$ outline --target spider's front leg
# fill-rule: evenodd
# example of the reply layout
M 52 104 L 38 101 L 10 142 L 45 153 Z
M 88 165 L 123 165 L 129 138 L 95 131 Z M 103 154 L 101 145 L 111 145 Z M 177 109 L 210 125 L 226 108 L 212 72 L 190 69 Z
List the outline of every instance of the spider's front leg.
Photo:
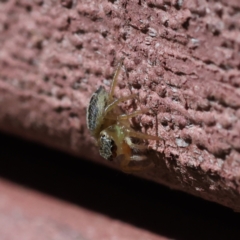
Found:
M 120 98 L 115 100 L 108 105 L 105 109 L 105 114 L 106 114 L 112 110 L 116 107 L 117 107 L 119 103 L 124 102 L 128 100 L 137 98 L 138 97 L 137 94 L 133 94 L 123 97 Z
M 130 173 L 139 172 L 149 169 L 151 166 L 151 162 L 149 165 L 145 166 L 135 166 L 137 165 L 132 166 L 131 167 L 130 162 L 134 160 L 135 161 L 141 161 L 146 159 L 146 156 L 142 156 L 134 155 L 133 156 L 123 155 L 123 158 L 121 162 L 121 167 L 122 171 L 127 172 L 125 173 Z
M 159 137 L 135 131 L 131 128 L 128 128 L 126 124 L 126 132 L 128 137 L 129 137 L 127 141 L 130 143 L 128 144 L 133 146 L 133 145 L 132 141 L 130 144 L 131 139 L 129 138 L 132 137 L 141 139 L 150 140 L 154 140 L 158 141 L 163 139 Z M 149 111 L 148 109 L 140 109 L 142 110 L 137 110 L 131 113 L 127 114 L 123 114 L 118 117 L 118 121 L 124 125 L 125 125 L 125 121 L 138 115 L 143 114 Z
M 148 147 L 145 145 L 137 144 L 133 143 L 130 137 L 125 137 L 125 150 L 123 150 L 124 153 L 123 158 L 121 162 L 121 167 L 123 171 L 129 173 L 138 172 L 149 169 L 151 167 L 151 163 L 146 166 L 138 165 L 139 166 L 133 165 L 131 165 L 131 161 L 142 161 L 147 159 L 148 158 L 144 155 L 134 155 L 132 154 L 132 150 L 137 150 L 142 151 L 147 149 Z M 126 150 L 127 148 L 127 152 Z
M 144 110 L 138 110 L 128 114 L 123 114 L 118 117 L 118 124 L 121 124 L 124 134 L 124 143 L 130 151 L 127 155 L 125 150 L 124 152 L 123 150 L 124 158 L 121 163 L 122 170 L 129 173 L 142 171 L 150 168 L 152 165 L 151 163 L 146 166 L 138 165 L 139 166 L 133 165 L 131 165 L 131 161 L 142 161 L 147 159 L 147 156 L 143 155 L 137 155 L 133 154 L 134 149 L 136 152 L 140 151 L 140 152 L 148 149 L 148 146 L 146 145 L 133 143 L 131 138 L 135 138 L 143 140 L 162 140 L 160 137 L 156 136 L 149 135 L 144 133 L 138 132 L 134 130 L 127 124 L 127 120 L 140 114 L 142 114 L 148 112 L 148 109 Z
M 125 141 L 131 149 L 140 150 L 141 151 L 142 150 L 146 150 L 148 147 L 146 145 L 138 144 L 133 143 L 130 137 L 125 137 Z

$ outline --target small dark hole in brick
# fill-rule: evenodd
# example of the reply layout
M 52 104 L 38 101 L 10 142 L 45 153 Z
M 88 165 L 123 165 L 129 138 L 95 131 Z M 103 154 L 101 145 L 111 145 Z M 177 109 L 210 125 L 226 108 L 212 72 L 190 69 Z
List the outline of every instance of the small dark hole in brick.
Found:
M 29 13 L 30 12 L 32 11 L 32 8 L 29 4 L 27 7 L 26 5 L 26 9 Z
M 79 117 L 77 113 L 72 112 L 68 114 L 70 115 L 69 116 L 72 118 L 78 118 Z
M 60 113 L 62 113 L 64 110 L 64 108 L 63 108 L 59 106 L 60 107 L 55 108 L 55 112 Z
M 187 30 L 188 30 L 190 22 L 190 18 L 188 18 L 182 25 L 183 28 Z

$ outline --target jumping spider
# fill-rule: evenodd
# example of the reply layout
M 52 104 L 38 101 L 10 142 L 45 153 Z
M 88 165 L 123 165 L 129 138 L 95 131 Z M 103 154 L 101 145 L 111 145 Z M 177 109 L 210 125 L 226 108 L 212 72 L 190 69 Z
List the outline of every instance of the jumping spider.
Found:
M 114 98 L 114 91 L 116 86 L 119 73 L 123 63 L 123 59 L 121 59 L 113 78 L 109 92 L 107 92 L 103 86 L 100 86 L 92 96 L 87 111 L 87 126 L 92 136 L 96 139 L 100 155 L 107 160 L 112 161 L 113 159 L 121 157 L 121 167 L 123 171 L 128 172 L 140 171 L 146 168 L 142 166 L 131 166 L 129 165 L 131 161 L 138 161 L 145 160 L 147 156 L 141 155 L 134 155 L 132 150 L 139 151 L 147 150 L 147 146 L 141 144 L 137 144 L 132 141 L 132 139 L 156 140 L 160 140 L 160 137 L 149 135 L 133 130 L 130 125 L 129 119 L 141 114 L 145 113 L 149 110 L 137 110 L 128 114 L 122 114 L 119 104 L 127 100 L 137 98 L 137 94 L 132 94 L 128 96 L 119 98 L 119 99 Z

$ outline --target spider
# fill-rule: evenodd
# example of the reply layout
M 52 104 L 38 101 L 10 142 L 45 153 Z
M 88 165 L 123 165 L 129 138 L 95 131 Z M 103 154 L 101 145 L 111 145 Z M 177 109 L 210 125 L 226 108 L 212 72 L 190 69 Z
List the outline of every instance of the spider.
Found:
M 159 140 L 162 138 L 135 131 L 130 125 L 129 120 L 137 115 L 146 113 L 149 110 L 137 110 L 128 114 L 123 114 L 119 106 L 120 103 L 130 99 L 136 99 L 138 95 L 132 94 L 118 99 L 114 98 L 114 91 L 117 84 L 117 79 L 124 60 L 122 57 L 118 65 L 111 84 L 109 93 L 107 92 L 103 86 L 100 86 L 91 97 L 87 111 L 87 126 L 91 134 L 96 139 L 100 155 L 107 160 L 111 161 L 117 158 L 120 158 L 121 169 L 125 172 L 133 172 L 140 171 L 146 168 L 142 166 L 130 165 L 130 161 L 141 161 L 146 159 L 146 156 L 133 154 L 134 151 L 138 152 L 146 150 L 148 147 L 142 144 L 137 144 L 132 141 L 133 139 L 154 140 Z

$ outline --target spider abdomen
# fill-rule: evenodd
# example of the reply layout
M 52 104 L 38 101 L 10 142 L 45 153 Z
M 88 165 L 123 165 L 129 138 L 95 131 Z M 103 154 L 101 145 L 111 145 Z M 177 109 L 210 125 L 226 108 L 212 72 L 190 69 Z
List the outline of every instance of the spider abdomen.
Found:
M 99 135 L 97 134 L 99 133 L 103 120 L 103 116 L 106 105 L 107 107 L 108 99 L 108 94 L 103 86 L 100 86 L 92 96 L 90 100 L 89 106 L 88 106 L 86 118 L 87 122 L 87 126 L 93 136 Z

